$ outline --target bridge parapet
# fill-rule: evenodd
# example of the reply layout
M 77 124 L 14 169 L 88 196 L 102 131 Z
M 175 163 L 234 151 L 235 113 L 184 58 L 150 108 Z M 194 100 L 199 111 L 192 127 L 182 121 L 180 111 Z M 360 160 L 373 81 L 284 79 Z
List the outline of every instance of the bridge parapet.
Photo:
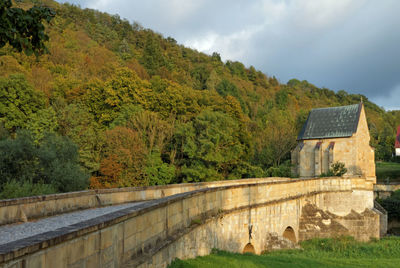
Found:
M 79 210 L 119 204 L 133 202 L 147 201 L 169 196 L 180 193 L 192 191 L 205 188 L 252 183 L 283 181 L 288 178 L 253 178 L 255 179 L 222 181 L 195 183 L 188 183 L 159 186 L 135 187 L 90 190 L 57 194 L 12 199 L 0 200 L 0 225 L 9 224 L 46 217 Z
M 282 179 L 268 182 L 264 181 L 244 180 L 226 185 L 203 188 L 150 201 L 132 209 L 126 209 L 47 234 L 46 236 L 30 238 L 0 246 L 0 268 L 18 265 L 41 267 L 105 267 L 109 265 L 116 267 L 134 267 L 142 265 L 144 267 L 165 267 L 174 257 L 185 258 L 208 254 L 213 247 L 240 252 L 249 242 L 253 243 L 257 254 L 263 250 L 268 232 L 283 234 L 288 228 L 293 230 L 295 236 L 299 237 L 299 223 L 303 206 L 309 202 L 323 209 L 331 208 L 333 213 L 347 214 L 353 211 L 361 213 L 366 209 L 373 209 L 373 184 L 363 178 L 331 178 L 297 179 Z M 379 228 L 366 235 L 379 238 Z M 253 232 L 253 239 L 248 236 Z

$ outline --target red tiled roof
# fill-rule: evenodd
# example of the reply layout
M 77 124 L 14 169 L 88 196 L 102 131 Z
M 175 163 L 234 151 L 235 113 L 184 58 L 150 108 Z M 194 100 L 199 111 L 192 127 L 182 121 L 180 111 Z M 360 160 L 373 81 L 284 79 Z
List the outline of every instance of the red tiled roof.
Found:
M 398 126 L 396 138 L 395 144 L 395 148 L 400 148 L 400 126 Z

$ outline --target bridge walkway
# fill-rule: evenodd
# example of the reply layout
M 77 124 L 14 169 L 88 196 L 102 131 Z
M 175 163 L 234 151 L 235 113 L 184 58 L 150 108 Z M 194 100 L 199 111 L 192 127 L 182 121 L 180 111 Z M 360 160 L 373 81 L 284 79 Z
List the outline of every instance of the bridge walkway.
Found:
M 44 218 L 38 220 L 30 221 L 23 223 L 17 223 L 0 226 L 0 246 L 5 247 L 10 243 L 27 238 L 64 228 L 81 222 L 93 219 L 122 210 L 129 208 L 134 208 L 146 202 L 131 202 L 133 203 L 128 203 L 104 207 L 87 209 Z

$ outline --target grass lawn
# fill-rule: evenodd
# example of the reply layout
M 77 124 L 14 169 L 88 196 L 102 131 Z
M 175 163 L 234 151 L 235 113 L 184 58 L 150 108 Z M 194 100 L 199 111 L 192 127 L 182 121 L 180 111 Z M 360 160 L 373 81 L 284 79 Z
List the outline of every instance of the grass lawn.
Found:
M 169 266 L 170 268 L 219 267 L 233 268 L 246 267 L 322 267 L 326 268 L 331 267 L 400 267 L 400 237 L 392 237 L 367 243 L 363 243 L 355 241 L 351 238 L 331 239 L 315 239 L 301 243 L 302 250 L 284 250 L 267 253 L 262 255 L 240 254 L 232 253 L 216 250 L 210 255 L 188 260 L 176 260 Z
M 387 178 L 389 178 L 389 182 L 400 182 L 400 163 L 390 162 L 377 162 L 376 165 L 376 172 L 377 180 L 380 182 L 387 182 Z

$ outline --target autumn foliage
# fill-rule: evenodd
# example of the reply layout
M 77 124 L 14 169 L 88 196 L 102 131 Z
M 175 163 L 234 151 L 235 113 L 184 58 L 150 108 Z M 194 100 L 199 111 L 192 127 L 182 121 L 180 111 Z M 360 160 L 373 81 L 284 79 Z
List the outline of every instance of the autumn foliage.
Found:
M 295 146 L 297 135 L 311 108 L 353 104 L 359 102 L 361 96 L 314 87 L 310 82 L 293 79 L 285 84 L 273 77 L 234 61 L 222 62 L 218 53 L 207 55 L 180 45 L 171 37 L 166 38 L 135 23 L 91 9 L 84 9 L 68 4 L 60 4 L 49 0 L 44 2 L 56 10 L 57 16 L 45 28 L 50 40 L 45 44 L 50 53 L 37 58 L 20 53 L 7 45 L 0 50 L 0 138 L 11 142 L 17 138 L 19 129 L 31 132 L 33 145 L 40 147 L 48 135 L 66 138 L 74 147 L 79 157 L 72 162 L 91 179 L 81 187 L 100 188 L 153 185 L 268 176 L 290 176 L 289 160 L 291 149 Z M 377 159 L 390 159 L 395 128 L 400 122 L 400 111 L 386 112 L 363 96 L 371 134 L 371 143 L 376 149 Z

